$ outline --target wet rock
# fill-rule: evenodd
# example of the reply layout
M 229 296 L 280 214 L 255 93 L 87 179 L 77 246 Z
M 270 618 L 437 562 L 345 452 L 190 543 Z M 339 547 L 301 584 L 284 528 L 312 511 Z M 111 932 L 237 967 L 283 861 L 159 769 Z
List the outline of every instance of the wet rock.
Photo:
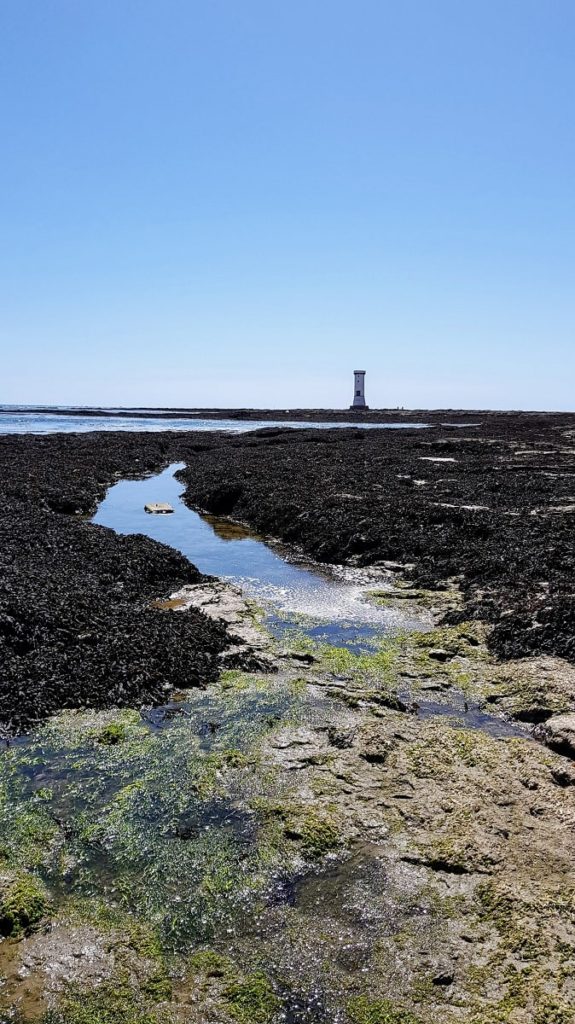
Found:
M 316 745 L 318 741 L 318 735 L 312 731 L 304 728 L 293 729 L 282 732 L 271 741 L 271 746 L 277 749 L 286 749 L 305 746 L 307 747 Z
M 41 1011 L 52 1011 L 64 994 L 77 993 L 77 1002 L 68 1019 L 76 1019 L 94 992 L 104 992 L 107 984 L 112 985 L 108 992 L 111 997 L 118 990 L 120 977 L 125 990 L 135 992 L 156 991 L 160 990 L 157 959 L 146 955 L 147 949 L 139 953 L 133 948 L 129 934 L 110 930 L 102 932 L 91 925 L 58 921 L 49 929 L 26 938 L 14 947 L 14 955 L 3 963 L 2 1007 L 11 1006 L 20 1018 L 21 1009 L 33 1008 L 33 1019 L 37 1020 Z M 42 1019 L 52 1019 L 52 1012 L 48 1012 Z M 95 1019 L 90 1009 L 86 1009 L 90 1019 Z M 65 1019 L 58 1012 L 56 1020 Z M 11 1012 L 8 1020 L 16 1019 Z
M 442 872 L 447 874 L 462 875 L 473 874 L 476 869 L 461 861 L 442 856 L 433 856 L 429 857 L 409 854 L 402 858 L 407 864 L 420 865 L 424 866 L 435 872 Z
M 316 660 L 313 654 L 306 652 L 291 651 L 287 655 L 290 659 L 309 665 L 313 664 Z
M 386 727 L 380 727 L 378 723 L 369 723 L 360 730 L 357 741 L 357 747 L 360 757 L 369 763 L 375 765 L 382 765 L 386 762 L 393 747 L 393 744 L 388 735 Z
M 278 660 L 273 652 L 273 643 L 270 635 L 258 626 L 253 608 L 253 603 L 244 597 L 239 587 L 216 580 L 211 580 L 188 585 L 171 595 L 170 601 L 175 612 L 184 612 L 192 608 L 198 609 L 210 618 L 226 626 L 232 642 L 220 655 L 220 663 L 226 667 L 234 667 L 239 665 L 252 671 L 260 669 L 271 671 L 275 670 Z
M 441 970 L 431 978 L 433 985 L 443 986 L 447 986 L 452 984 L 454 980 L 454 974 L 453 970 L 448 968 Z
M 443 663 L 449 660 L 454 656 L 452 653 L 445 650 L 441 648 L 434 648 L 427 651 L 427 653 L 429 658 L 436 661 Z
M 534 736 L 545 743 L 555 751 L 575 760 L 575 713 L 555 716 L 549 719 L 543 724 L 537 726 L 534 730 Z
M 114 957 L 109 944 L 96 929 L 86 925 L 74 928 L 60 925 L 48 933 L 36 936 L 27 942 L 22 948 L 19 973 L 25 977 L 32 974 L 43 976 L 46 987 L 52 992 L 58 992 L 68 984 L 79 982 L 97 984 L 111 975 L 114 964 Z
M 555 784 L 563 788 L 571 786 L 575 786 L 575 771 L 555 767 L 551 769 L 551 776 Z
M 545 656 L 501 663 L 489 668 L 485 698 L 488 704 L 494 704 L 497 709 L 518 720 L 535 724 L 543 723 L 554 716 L 570 712 L 575 704 L 575 667 L 562 659 Z
M 365 696 L 369 702 L 379 707 L 410 714 L 416 714 L 418 705 L 415 701 L 408 700 L 404 700 L 394 693 L 378 693 L 370 692 Z
M 339 728 L 335 726 L 328 727 L 328 738 L 331 745 L 341 749 L 350 748 L 353 744 L 356 732 L 356 730 L 352 728 L 347 729 Z
M 326 764 L 330 758 L 329 749 L 323 734 L 302 728 L 298 729 L 291 728 L 283 730 L 269 742 L 270 756 L 273 761 L 288 771 L 300 771 L 311 766 L 320 766 Z

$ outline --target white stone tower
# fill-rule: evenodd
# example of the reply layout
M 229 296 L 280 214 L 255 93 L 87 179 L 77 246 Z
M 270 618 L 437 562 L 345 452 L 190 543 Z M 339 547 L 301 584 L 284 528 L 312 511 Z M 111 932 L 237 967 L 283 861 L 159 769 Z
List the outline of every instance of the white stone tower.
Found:
M 365 399 L 365 370 L 354 370 L 354 394 L 353 403 L 350 407 L 350 409 L 368 409 Z

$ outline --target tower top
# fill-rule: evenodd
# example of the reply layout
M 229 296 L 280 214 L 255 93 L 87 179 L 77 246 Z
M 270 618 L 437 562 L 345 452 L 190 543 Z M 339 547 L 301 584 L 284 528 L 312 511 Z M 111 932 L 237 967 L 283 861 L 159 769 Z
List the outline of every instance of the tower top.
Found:
M 367 372 L 364 370 L 353 370 L 354 374 L 364 374 Z

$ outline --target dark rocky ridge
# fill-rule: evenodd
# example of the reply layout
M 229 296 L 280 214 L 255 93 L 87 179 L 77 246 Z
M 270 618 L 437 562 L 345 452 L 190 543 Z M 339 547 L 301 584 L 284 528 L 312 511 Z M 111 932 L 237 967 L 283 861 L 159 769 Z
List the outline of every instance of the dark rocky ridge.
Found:
M 564 414 L 483 414 L 480 428 L 452 429 L 439 425 L 445 414 L 425 413 L 426 420 L 437 424 L 427 431 L 311 430 L 284 431 L 275 427 L 244 435 L 170 432 L 0 436 L 0 643 L 1 649 L 0 720 L 21 729 L 59 707 L 161 700 L 167 686 L 191 685 L 214 679 L 226 638 L 222 628 L 196 611 L 180 618 L 147 608 L 147 602 L 197 578 L 194 568 L 176 553 L 144 538 L 122 538 L 84 522 L 115 478 L 157 472 L 171 461 L 186 461 L 187 501 L 195 507 L 241 519 L 265 533 L 298 545 L 318 560 L 366 565 L 389 559 L 409 565 L 406 574 L 418 583 L 434 588 L 457 576 L 466 596 L 464 615 L 493 622 L 492 649 L 505 658 L 548 652 L 575 661 L 575 417 Z

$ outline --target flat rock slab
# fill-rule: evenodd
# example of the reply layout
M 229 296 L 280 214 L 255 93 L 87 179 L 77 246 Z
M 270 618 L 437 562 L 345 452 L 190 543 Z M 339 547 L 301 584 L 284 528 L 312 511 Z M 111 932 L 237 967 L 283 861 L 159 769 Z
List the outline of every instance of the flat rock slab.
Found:
M 174 509 L 169 503 L 159 502 L 157 503 L 149 503 L 144 506 L 145 512 L 153 514 L 169 514 L 174 512 Z
M 14 953 L 2 964 L 5 974 L 3 995 L 8 997 L 12 1004 L 38 1013 L 47 1008 L 57 994 L 71 984 L 79 984 L 89 987 L 95 987 L 112 977 L 115 966 L 115 959 L 110 940 L 106 940 L 96 929 L 88 925 L 72 927 L 68 924 L 58 924 L 46 932 L 36 934 L 13 946 Z
M 188 585 L 172 594 L 169 600 L 161 603 L 174 611 L 183 612 L 190 608 L 197 608 L 210 618 L 225 623 L 235 643 L 224 651 L 220 658 L 221 663 L 234 665 L 238 657 L 253 657 L 260 667 L 273 670 L 276 665 L 276 659 L 273 652 L 273 643 L 268 633 L 258 627 L 252 606 L 242 593 L 239 587 L 215 580 Z

